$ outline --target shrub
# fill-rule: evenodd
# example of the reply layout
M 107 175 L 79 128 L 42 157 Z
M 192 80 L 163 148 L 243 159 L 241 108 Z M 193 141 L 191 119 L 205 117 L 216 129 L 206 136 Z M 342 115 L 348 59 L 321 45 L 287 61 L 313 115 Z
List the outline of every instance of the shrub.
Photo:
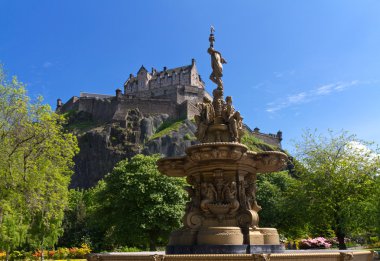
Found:
M 142 250 L 136 247 L 132 247 L 124 246 L 126 247 L 121 247 L 114 250 L 116 252 L 138 252 L 142 251 Z
M 78 255 L 76 255 L 80 258 L 85 258 L 86 255 L 90 253 L 91 253 L 91 249 L 90 249 L 89 245 L 88 245 L 84 243 L 84 244 L 81 245 L 81 248 L 78 248 L 77 253 L 78 251 Z
M 37 250 L 32 254 L 33 258 L 37 260 L 41 258 L 42 254 L 41 250 Z M 45 250 L 43 252 L 44 257 L 48 257 L 48 252 L 49 251 Z
M 73 247 L 68 249 L 69 251 L 68 257 L 71 258 L 77 258 L 78 253 L 78 249 L 77 247 Z
M 68 248 L 58 248 L 58 249 L 55 254 L 54 259 L 66 259 L 68 257 L 69 253 L 70 253 Z
M 87 254 L 91 253 L 91 250 L 88 244 L 82 244 L 80 248 L 76 247 L 68 248 L 59 248 L 56 250 L 44 250 L 44 257 L 48 259 L 60 260 L 67 259 L 81 259 L 85 258 Z M 33 259 L 37 260 L 41 258 L 41 253 L 43 253 L 39 250 L 36 250 L 31 256 L 31 257 L 27 259 Z M 1 255 L 0 256 L 0 260 L 2 260 Z
M 23 260 L 24 258 L 24 254 L 22 252 L 18 251 L 13 251 L 10 255 L 10 259 L 13 260 Z

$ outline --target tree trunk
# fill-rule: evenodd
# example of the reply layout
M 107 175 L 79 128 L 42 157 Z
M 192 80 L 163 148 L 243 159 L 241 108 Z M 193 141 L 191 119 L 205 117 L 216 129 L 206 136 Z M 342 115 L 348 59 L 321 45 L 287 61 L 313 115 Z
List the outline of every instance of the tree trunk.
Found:
M 154 251 L 158 250 L 156 248 L 156 238 L 155 236 L 151 234 L 149 237 L 149 247 L 150 251 Z
M 154 239 L 150 239 L 150 243 L 149 247 L 150 251 L 156 251 L 157 250 L 156 247 L 155 240 Z
M 342 250 L 346 250 L 347 248 L 345 242 L 345 234 L 339 226 L 335 232 L 336 237 L 337 237 L 339 249 Z
M 6 259 L 5 257 L 6 261 L 9 261 L 9 251 L 6 251 Z
M 4 208 L 0 207 L 0 226 L 2 224 L 3 216 L 3 209 Z
M 344 250 L 347 249 L 345 242 L 345 233 L 343 227 L 343 220 L 341 214 L 341 209 L 339 205 L 335 208 L 335 220 L 336 226 L 334 229 L 334 231 L 338 241 L 338 246 L 340 250 Z
M 40 260 L 43 261 L 44 261 L 44 250 L 41 246 L 41 256 Z

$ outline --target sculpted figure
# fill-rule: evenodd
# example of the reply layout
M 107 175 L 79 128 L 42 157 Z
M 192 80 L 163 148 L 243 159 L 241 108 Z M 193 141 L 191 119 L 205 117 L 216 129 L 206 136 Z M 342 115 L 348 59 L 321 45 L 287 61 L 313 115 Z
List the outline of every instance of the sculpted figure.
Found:
M 221 53 L 215 50 L 214 47 L 214 40 L 215 42 L 214 31 L 215 31 L 214 27 L 211 27 L 211 31 L 209 39 L 210 45 L 210 46 L 207 51 L 210 55 L 211 57 L 211 62 L 212 72 L 210 76 L 210 80 L 217 84 L 217 88 L 222 90 L 223 88 L 223 83 L 221 78 L 223 75 L 223 64 L 227 63 L 227 61 L 222 57 Z
M 257 204 L 256 197 L 256 182 L 252 182 L 247 186 L 246 190 L 247 202 L 248 208 L 257 212 L 261 210 L 261 207 Z
M 224 196 L 224 200 L 229 203 L 230 203 L 231 206 L 230 213 L 236 211 L 239 207 L 240 205 L 237 199 L 236 198 L 237 191 L 237 187 L 235 182 L 231 182 L 231 184 L 226 184 L 223 191 Z
M 219 118 L 221 118 L 223 111 L 223 109 L 225 105 L 223 98 L 223 92 L 222 90 L 214 89 L 213 92 L 213 100 L 212 104 L 214 109 L 216 120 L 217 121 L 219 121 Z M 220 123 L 222 122 L 218 122 L 216 123 Z
M 209 212 L 207 204 L 215 201 L 217 193 L 214 187 L 211 183 L 210 183 L 205 182 L 201 184 L 201 188 L 202 200 L 200 206 L 203 211 L 208 212 Z
M 186 212 L 191 210 L 194 207 L 195 203 L 194 205 L 194 200 L 196 196 L 196 192 L 195 189 L 194 189 L 190 186 L 186 186 L 185 189 L 188 193 L 188 198 L 189 196 L 190 201 L 186 203 L 186 207 L 185 208 Z
M 202 103 L 198 103 L 197 106 L 200 112 L 200 114 L 199 115 L 195 115 L 195 120 L 198 127 L 198 129 L 196 135 L 199 141 L 203 141 L 205 137 L 206 132 L 209 125 L 213 122 L 215 115 L 214 109 L 210 99 L 206 97 L 204 97 Z
M 232 139 L 232 141 L 238 142 L 240 139 L 239 134 L 239 130 L 242 130 L 243 125 L 242 124 L 242 119 L 243 119 L 238 111 L 235 111 L 235 110 L 232 104 L 232 99 L 231 95 L 226 97 L 226 102 L 223 113 L 224 120 L 228 123 L 229 129 Z
M 222 79 L 223 73 L 223 65 L 221 64 L 226 64 L 227 62 L 222 56 L 220 52 L 216 51 L 213 47 L 209 47 L 207 51 L 210 54 L 211 58 L 211 62 L 212 72 L 210 75 L 210 80 L 217 84 L 218 88 L 219 89 L 223 89 L 223 83 L 221 77 Z

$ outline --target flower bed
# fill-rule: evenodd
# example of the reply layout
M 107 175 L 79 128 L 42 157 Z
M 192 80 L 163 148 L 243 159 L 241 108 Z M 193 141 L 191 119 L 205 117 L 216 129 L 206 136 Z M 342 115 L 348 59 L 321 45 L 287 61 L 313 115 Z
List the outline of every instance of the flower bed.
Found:
M 331 248 L 332 244 L 330 241 L 322 237 L 316 237 L 318 238 L 314 238 L 304 239 L 299 242 L 299 248 L 302 249 L 326 249 Z
M 81 247 L 63 248 L 59 248 L 55 250 L 43 250 L 44 258 L 49 259 L 57 260 L 78 259 L 85 259 L 87 254 L 91 253 L 90 247 L 86 244 L 82 244 Z M 34 260 L 40 260 L 42 253 L 40 250 L 36 250 L 34 253 L 28 252 L 14 251 L 10 253 L 10 257 L 14 260 L 25 260 L 25 259 L 29 260 L 33 259 Z M 0 251 L 0 260 L 5 260 L 6 256 L 5 252 Z

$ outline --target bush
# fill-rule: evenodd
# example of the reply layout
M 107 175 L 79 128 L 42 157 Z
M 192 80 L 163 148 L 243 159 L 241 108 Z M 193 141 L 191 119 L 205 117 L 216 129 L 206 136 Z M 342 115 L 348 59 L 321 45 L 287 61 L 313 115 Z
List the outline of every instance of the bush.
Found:
M 68 257 L 69 253 L 69 249 L 67 248 L 58 248 L 58 249 L 55 254 L 54 257 L 54 259 L 66 259 Z
M 113 251 L 118 252 L 138 252 L 142 251 L 142 250 L 136 247 L 130 247 L 126 246 L 124 247 L 118 248 Z
M 57 260 L 64 259 L 85 259 L 87 254 L 91 253 L 91 250 L 88 244 L 82 244 L 80 248 L 76 247 L 68 248 L 59 248 L 56 250 L 45 250 L 43 251 L 44 255 L 45 258 Z M 37 260 L 42 257 L 41 256 L 42 252 L 40 250 L 36 250 L 32 255 L 33 259 Z M 1 256 L 0 259 L 1 261 Z
M 77 257 L 78 256 L 80 258 L 85 258 L 87 254 L 91 253 L 91 249 L 90 249 L 89 245 L 85 244 L 82 244 L 80 249 L 79 247 L 77 251 L 78 253 Z

